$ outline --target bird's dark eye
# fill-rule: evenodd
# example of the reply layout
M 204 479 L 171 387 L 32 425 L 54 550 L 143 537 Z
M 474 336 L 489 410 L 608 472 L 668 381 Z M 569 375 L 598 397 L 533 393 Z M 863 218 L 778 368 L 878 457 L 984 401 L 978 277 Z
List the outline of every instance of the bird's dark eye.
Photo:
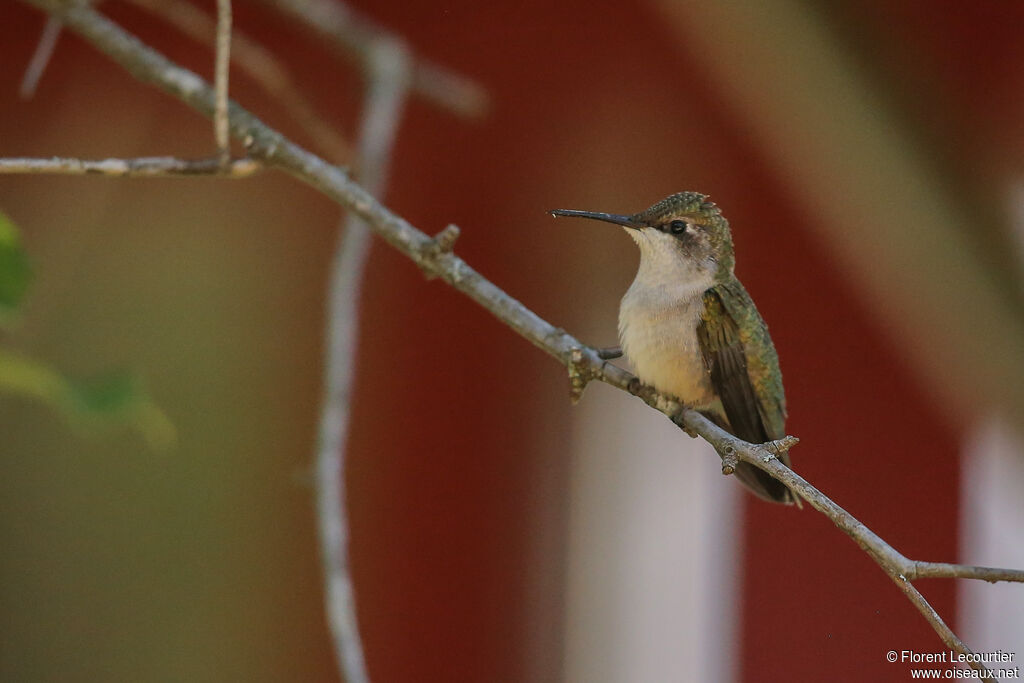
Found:
M 680 220 L 673 220 L 669 225 L 670 231 L 674 234 L 680 234 L 686 231 L 687 227 L 687 222 Z

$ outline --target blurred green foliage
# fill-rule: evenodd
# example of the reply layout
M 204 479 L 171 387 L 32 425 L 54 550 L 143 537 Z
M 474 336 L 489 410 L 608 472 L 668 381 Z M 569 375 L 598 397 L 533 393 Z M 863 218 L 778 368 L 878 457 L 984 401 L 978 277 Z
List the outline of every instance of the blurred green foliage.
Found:
M 27 257 L 21 245 L 17 229 L 7 216 L 0 212 L 0 324 L 8 324 L 18 310 L 28 286 L 31 274 Z
M 85 380 L 71 380 L 46 363 L 0 345 L 0 392 L 24 396 L 44 402 L 59 412 L 78 430 L 87 431 L 114 428 L 131 428 L 137 430 L 154 449 L 166 449 L 173 443 L 175 436 L 173 425 L 164 413 L 148 396 L 137 377 L 120 370 Z M 17 320 L 31 277 L 31 268 L 16 226 L 7 216 L 0 212 L 0 327 L 11 328 Z

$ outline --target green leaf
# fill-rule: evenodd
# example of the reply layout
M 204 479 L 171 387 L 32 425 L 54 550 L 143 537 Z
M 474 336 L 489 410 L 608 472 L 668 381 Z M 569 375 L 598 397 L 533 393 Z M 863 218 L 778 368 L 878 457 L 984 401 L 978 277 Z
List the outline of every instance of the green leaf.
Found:
M 20 354 L 0 348 L 0 391 L 26 396 L 52 404 L 59 404 L 67 386 L 66 382 L 55 370 L 44 364 L 39 363 Z
M 175 430 L 169 419 L 145 392 L 138 379 L 130 374 L 122 372 L 112 373 L 86 381 L 71 381 L 50 366 L 18 353 L 0 347 L 0 392 L 21 395 L 41 401 L 56 409 L 76 428 L 88 431 L 120 427 L 137 430 L 154 449 L 168 449 L 175 441 Z
M 116 371 L 101 376 L 68 384 L 68 396 L 73 413 L 80 419 L 101 427 L 118 425 L 136 429 L 145 437 L 153 448 L 166 449 L 173 443 L 175 436 L 173 425 L 163 412 L 149 397 L 137 376 L 123 371 Z
M 31 271 L 27 256 L 21 245 L 17 228 L 7 216 L 0 212 L 0 322 L 6 322 L 18 311 L 30 281 Z
M 120 413 L 128 409 L 141 393 L 137 383 L 131 375 L 121 372 L 81 381 L 76 384 L 70 386 L 71 392 L 70 396 L 74 400 L 77 410 L 84 414 L 94 414 L 99 415 Z

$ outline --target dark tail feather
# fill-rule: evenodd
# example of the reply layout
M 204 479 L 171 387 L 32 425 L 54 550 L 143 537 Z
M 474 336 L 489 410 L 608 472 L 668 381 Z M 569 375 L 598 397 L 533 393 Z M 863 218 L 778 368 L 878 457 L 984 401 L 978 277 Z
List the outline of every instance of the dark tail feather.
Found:
M 760 498 L 769 502 L 800 505 L 799 497 L 794 494 L 788 487 L 767 473 L 748 463 L 740 462 L 736 467 L 735 476 L 749 489 Z
M 802 503 L 800 498 L 786 486 L 766 472 L 748 463 L 738 462 L 735 471 L 735 476 L 752 492 L 764 501 L 786 504 L 793 504 L 802 509 Z M 702 411 L 702 414 L 727 432 L 734 433 L 726 419 L 719 414 L 711 411 Z M 740 438 L 748 437 L 745 440 L 755 443 L 767 441 L 769 437 L 765 434 L 762 426 L 758 422 L 758 434 L 736 435 Z M 789 468 L 790 464 L 788 453 L 783 453 L 778 456 L 780 461 Z

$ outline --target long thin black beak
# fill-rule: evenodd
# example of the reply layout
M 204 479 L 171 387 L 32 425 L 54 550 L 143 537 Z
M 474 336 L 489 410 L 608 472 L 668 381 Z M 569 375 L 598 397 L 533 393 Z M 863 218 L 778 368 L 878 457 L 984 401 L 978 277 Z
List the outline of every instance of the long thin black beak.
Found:
M 630 216 L 613 214 L 600 212 L 595 212 L 576 210 L 557 209 L 550 212 L 553 217 L 578 217 L 602 221 L 612 223 L 633 229 L 641 229 L 643 226 L 633 220 Z

